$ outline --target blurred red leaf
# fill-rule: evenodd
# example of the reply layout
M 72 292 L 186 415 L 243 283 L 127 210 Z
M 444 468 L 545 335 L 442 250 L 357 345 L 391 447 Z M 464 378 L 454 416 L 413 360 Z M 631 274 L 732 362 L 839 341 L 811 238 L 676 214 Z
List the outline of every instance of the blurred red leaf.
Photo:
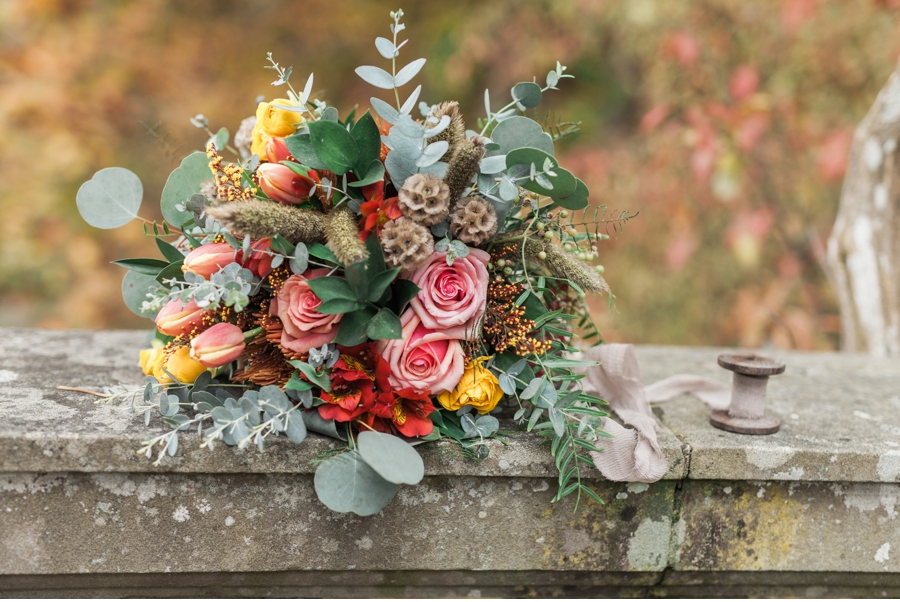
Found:
M 686 232 L 681 234 L 670 243 L 666 251 L 665 259 L 667 267 L 674 272 L 680 271 L 686 265 L 697 249 L 699 245 L 699 241 L 695 233 L 690 232 Z
M 739 124 L 735 137 L 736 144 L 739 149 L 744 151 L 748 151 L 755 147 L 760 137 L 769 128 L 769 120 L 767 116 L 763 114 L 757 113 L 750 116 Z
M 780 17 L 781 27 L 784 32 L 789 35 L 795 33 L 806 22 L 814 17 L 817 7 L 817 0 L 789 0 L 783 3 Z
M 760 75 L 758 70 L 755 66 L 749 65 L 741 65 L 734 70 L 731 75 L 729 81 L 729 92 L 733 100 L 740 101 L 750 97 L 758 91 L 760 82 Z
M 669 110 L 667 105 L 663 104 L 652 107 L 642 118 L 640 124 L 640 131 L 644 133 L 650 132 L 658 126 L 668 115 Z
M 835 181 L 843 177 L 846 169 L 853 134 L 851 129 L 840 129 L 829 134 L 825 139 L 819 150 L 817 163 L 820 175 L 825 181 Z
M 664 46 L 666 54 L 675 58 L 683 67 L 692 67 L 700 55 L 700 45 L 696 38 L 692 35 L 682 31 L 671 33 Z

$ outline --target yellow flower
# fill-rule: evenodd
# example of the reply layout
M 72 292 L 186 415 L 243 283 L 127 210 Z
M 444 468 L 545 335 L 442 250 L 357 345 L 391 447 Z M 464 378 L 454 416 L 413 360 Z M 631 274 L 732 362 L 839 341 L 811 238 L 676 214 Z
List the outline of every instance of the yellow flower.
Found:
M 498 380 L 490 371 L 483 367 L 483 363 L 490 357 L 479 357 L 467 362 L 463 376 L 454 390 L 439 394 L 437 398 L 439 403 L 447 410 L 455 411 L 466 405 L 470 405 L 480 413 L 485 414 L 493 410 L 503 396 Z
M 145 375 L 152 375 L 159 379 L 159 375 L 165 375 L 162 371 L 162 367 L 166 359 L 164 352 L 161 345 L 154 345 L 151 349 L 140 350 L 140 366 Z M 153 342 L 158 344 L 158 341 Z
M 162 347 L 154 347 L 140 351 L 140 365 L 145 375 L 152 375 L 161 383 L 171 383 L 172 381 L 163 370 L 163 367 L 181 382 L 187 384 L 193 383 L 195 378 L 208 369 L 189 357 L 190 349 L 189 345 L 180 347 L 170 354 L 166 354 Z
M 261 158 L 266 158 L 265 145 L 271 137 L 284 137 L 293 134 L 304 121 L 302 115 L 299 111 L 292 111 L 288 109 L 278 108 L 284 106 L 300 106 L 287 99 L 274 99 L 273 101 L 259 103 L 256 114 L 258 120 L 252 131 L 251 153 L 257 154 Z

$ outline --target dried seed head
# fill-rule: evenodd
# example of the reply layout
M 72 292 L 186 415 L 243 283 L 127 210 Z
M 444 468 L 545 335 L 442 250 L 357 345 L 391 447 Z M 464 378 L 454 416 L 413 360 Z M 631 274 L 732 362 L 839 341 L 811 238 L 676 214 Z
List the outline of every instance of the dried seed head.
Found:
M 448 186 L 434 174 L 420 173 L 412 176 L 407 179 L 398 194 L 400 209 L 403 215 L 425 226 L 431 226 L 441 222 L 448 216 L 450 204 L 450 192 Z
M 444 179 L 448 186 L 451 203 L 455 203 L 460 198 L 479 170 L 480 163 L 485 154 L 484 139 L 478 135 L 468 141 L 464 142 L 449 164 Z
M 445 130 L 433 137 L 428 139 L 429 143 L 444 140 L 448 142 L 448 149 L 441 159 L 442 161 L 449 162 L 455 155 L 466 140 L 465 125 L 459 110 L 458 102 L 454 101 L 445 101 L 437 106 L 431 115 L 439 119 L 445 115 L 450 117 L 450 123 Z
M 252 131 L 258 120 L 255 115 L 245 118 L 242 122 L 234 137 L 235 146 L 243 158 L 249 158 L 252 154 L 251 150 L 252 138 Z
M 204 195 L 210 203 L 214 204 L 219 202 L 218 191 L 218 187 L 215 179 L 210 179 L 201 183 L 199 194 Z
M 451 213 L 450 229 L 454 237 L 467 244 L 478 246 L 490 239 L 496 232 L 498 228 L 498 218 L 496 210 L 492 203 L 478 196 L 462 198 L 456 205 Z
M 360 239 L 356 216 L 350 208 L 345 205 L 328 212 L 325 222 L 327 245 L 345 266 L 368 258 L 368 252 Z
M 239 238 L 249 234 L 254 241 L 272 237 L 278 233 L 291 243 L 303 242 L 309 244 L 325 241 L 325 215 L 316 211 L 301 209 L 275 202 L 253 199 L 245 201 L 231 202 L 206 208 L 206 213 L 226 229 Z
M 424 263 L 434 252 L 434 240 L 428 229 L 407 217 L 401 217 L 396 220 L 390 221 L 385 224 L 380 236 L 386 263 L 392 267 L 399 267 L 406 271 L 415 269 Z

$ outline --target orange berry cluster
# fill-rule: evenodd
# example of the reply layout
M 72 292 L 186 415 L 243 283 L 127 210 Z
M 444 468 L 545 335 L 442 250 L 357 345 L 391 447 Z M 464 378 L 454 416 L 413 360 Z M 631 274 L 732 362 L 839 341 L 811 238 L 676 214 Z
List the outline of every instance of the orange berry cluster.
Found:
M 280 291 L 287 279 L 292 275 L 290 270 L 285 266 L 282 265 L 272 270 L 268 277 L 269 284 L 271 288 L 273 295 L 277 295 Z
M 551 349 L 551 343 L 528 335 L 535 329 L 535 321 L 524 318 L 525 306 L 516 306 L 515 301 L 525 289 L 520 285 L 506 282 L 498 276 L 488 287 L 487 305 L 484 320 L 483 332 L 498 354 L 510 349 L 522 356 L 543 354 Z
M 253 190 L 249 188 L 243 188 L 242 170 L 239 166 L 232 164 L 223 164 L 223 159 L 218 153 L 212 141 L 207 146 L 206 153 L 210 160 L 209 167 L 215 178 L 217 189 L 217 195 L 220 200 L 234 201 L 239 200 L 248 200 L 253 198 Z

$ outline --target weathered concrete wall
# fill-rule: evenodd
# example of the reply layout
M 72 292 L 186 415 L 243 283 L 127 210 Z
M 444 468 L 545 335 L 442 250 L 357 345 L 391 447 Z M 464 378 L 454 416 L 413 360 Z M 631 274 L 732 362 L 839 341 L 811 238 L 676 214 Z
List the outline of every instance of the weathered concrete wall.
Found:
M 659 406 L 662 446 L 672 468 L 656 485 L 612 483 L 590 475 L 605 504 L 569 499 L 551 506 L 556 476 L 547 450 L 532 436 L 513 436 L 509 447 L 492 441 L 490 458 L 482 462 L 465 459 L 444 443 L 423 448 L 427 479 L 417 487 L 402 487 L 396 499 L 378 515 L 364 518 L 328 512 L 314 497 L 311 460 L 332 442 L 313 436 L 300 448 L 282 439 L 261 453 L 218 446 L 215 452 L 198 449 L 196 438 L 183 441 L 178 455 L 157 467 L 133 454 L 148 431 L 140 418 L 96 403 L 87 395 L 56 390 L 58 384 L 96 389 L 115 382 L 140 383 L 135 357 L 144 334 L 128 332 L 96 333 L 0 329 L 0 595 L 108 596 L 145 595 L 311 596 L 370 595 L 454 596 L 751 595 L 830 596 L 900 594 L 900 412 L 900 365 L 896 362 L 833 354 L 779 354 L 789 365 L 786 374 L 770 381 L 769 408 L 784 420 L 782 431 L 766 438 L 720 432 L 707 425 L 708 408 L 686 397 Z M 729 379 L 714 363 L 718 350 L 648 347 L 637 350 L 647 382 L 682 371 Z

